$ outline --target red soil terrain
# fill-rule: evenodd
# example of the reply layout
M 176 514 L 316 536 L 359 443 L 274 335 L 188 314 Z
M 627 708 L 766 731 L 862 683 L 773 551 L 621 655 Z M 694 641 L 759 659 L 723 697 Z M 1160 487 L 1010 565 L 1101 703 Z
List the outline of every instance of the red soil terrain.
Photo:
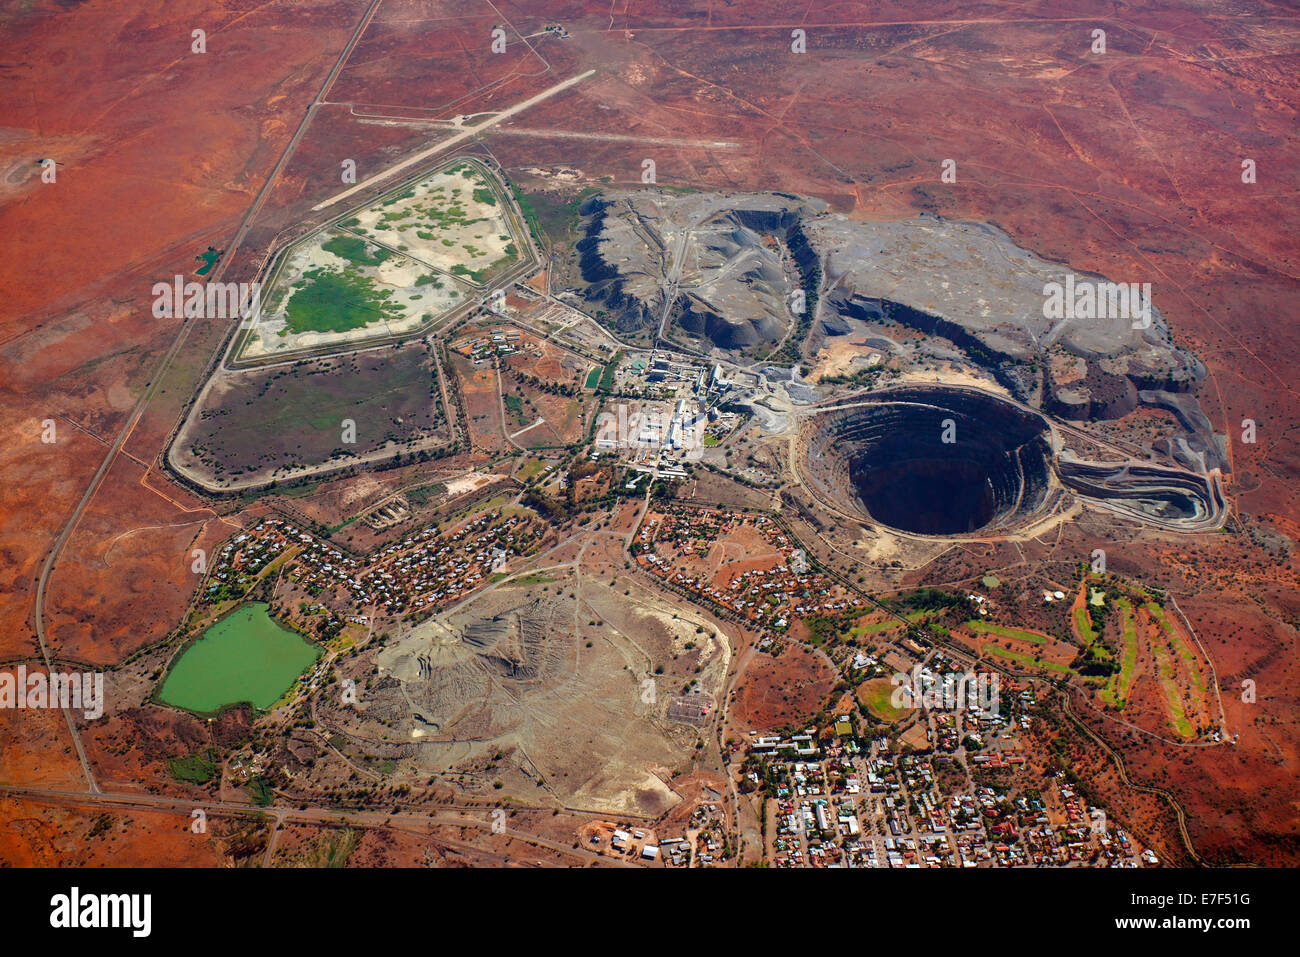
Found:
M 5 488 L 0 544 L 6 570 L 0 603 L 0 640 L 14 663 L 35 654 L 32 617 L 35 584 L 42 562 L 143 390 L 158 358 L 179 330 L 179 321 L 152 318 L 151 287 L 160 278 L 194 271 L 196 254 L 231 237 L 355 24 L 348 4 L 278 15 L 252 3 L 217 5 L 182 1 L 147 13 L 110 3 L 27 5 L 0 13 L 6 69 L 6 126 L 0 144 L 0 232 L 11 238 L 0 264 L 5 303 L 0 326 L 0 412 L 9 433 L 0 456 L 0 480 Z M 146 486 L 139 481 L 175 420 L 175 405 L 149 434 L 139 460 L 120 455 L 64 552 L 47 611 L 53 655 L 67 661 L 107 663 L 174 626 L 193 590 L 180 559 L 211 510 L 199 511 L 156 470 Z M 31 743 L 62 763 L 68 732 L 52 722 L 56 740 L 44 748 L 46 722 L 27 717 Z M 32 165 L 48 155 L 59 163 L 54 183 L 44 183 Z M 207 53 L 191 54 L 192 30 L 207 30 Z M 54 443 L 40 441 L 46 420 L 55 422 Z M 183 402 L 194 384 L 192 375 L 173 393 Z
M 100 813 L 92 808 L 52 806 L 0 798 L 0 842 L 6 864 L 27 867 L 119 867 L 178 866 L 217 867 L 229 862 L 222 837 L 229 825 L 214 820 L 204 834 L 190 831 L 189 816 L 163 812 Z
M 788 644 L 778 657 L 760 653 L 748 658 L 746 664 L 738 670 L 731 721 L 733 728 L 768 732 L 802 722 L 828 704 L 836 678 L 835 670 L 822 654 L 794 644 Z
M 1105 731 L 1135 777 L 1169 788 L 1186 808 L 1192 840 L 1210 859 L 1300 862 L 1300 821 L 1289 786 L 1298 772 L 1297 605 L 1292 554 L 1300 526 L 1300 401 L 1291 362 L 1300 352 L 1297 306 L 1297 27 L 1292 10 L 1263 4 L 1252 15 L 1206 3 L 1157 2 L 1127 9 L 1100 2 L 816 4 L 803 9 L 773 2 L 633 4 L 382 0 L 372 18 L 355 3 L 293 5 L 185 0 L 140 10 L 97 0 L 77 6 L 41 1 L 0 12 L 7 109 L 0 135 L 0 233 L 11 238 L 0 261 L 0 417 L 6 423 L 0 453 L 0 655 L 10 663 L 34 660 L 36 581 L 57 535 L 78 517 L 48 584 L 43 620 L 53 656 L 70 664 L 114 663 L 178 623 L 192 592 L 187 553 L 224 535 L 216 509 L 175 486 L 154 464 L 231 324 L 152 318 L 151 284 L 194 269 L 207 246 L 228 250 L 218 278 L 250 281 L 277 241 L 339 211 L 310 209 L 340 190 L 339 162 L 354 158 L 361 179 L 451 134 L 430 122 L 506 108 L 591 68 L 597 74 L 486 132 L 481 143 L 507 168 L 572 166 L 590 183 L 639 184 L 643 158 L 655 158 L 660 183 L 706 189 L 774 189 L 819 197 L 855 217 L 904 217 L 923 211 L 999 224 L 1022 246 L 1080 269 L 1153 284 L 1155 303 L 1211 370 L 1198 396 L 1214 425 L 1232 438 L 1237 531 L 1190 544 L 1135 533 L 1122 549 L 1133 574 L 1165 577 L 1216 666 L 1235 746 L 1173 750 L 1132 733 Z M 743 671 L 736 707 L 756 728 L 774 727 L 819 708 L 833 683 L 827 667 L 794 648 Z M 81 783 L 66 727 L 56 714 L 0 713 L 0 780 L 65 787 Z M 100 861 L 98 852 L 70 850 L 83 823 L 7 801 L 0 861 Z M 216 860 L 170 823 L 116 862 Z M 1077 560 L 1096 539 L 1078 530 L 1036 557 Z M 116 438 L 131 429 L 83 515 L 77 505 Z M 111 768 L 112 775 L 161 773 L 157 755 Z M 489 421 L 496 384 L 466 398 Z M 146 732 L 120 718 L 92 739 Z M 47 852 L 11 822 L 31 817 Z M 358 27 L 365 27 L 336 77 L 329 74 Z M 789 52 L 792 29 L 807 31 L 807 54 Z M 1254 705 L 1236 701 L 1247 677 L 1260 689 Z M 506 29 L 507 53 L 491 53 L 490 30 Z M 56 159 L 57 182 L 42 183 L 37 163 Z M 191 54 L 192 30 L 207 30 L 207 54 Z M 1258 423 L 1258 442 L 1240 443 L 1244 418 Z M 939 182 L 942 160 L 956 160 L 957 182 Z M 1242 183 L 1241 160 L 1255 160 L 1258 182 Z M 553 22 L 570 31 L 565 40 L 536 35 Z M 1096 28 L 1107 33 L 1106 53 L 1089 52 Z M 57 441 L 41 442 L 45 420 L 56 422 Z

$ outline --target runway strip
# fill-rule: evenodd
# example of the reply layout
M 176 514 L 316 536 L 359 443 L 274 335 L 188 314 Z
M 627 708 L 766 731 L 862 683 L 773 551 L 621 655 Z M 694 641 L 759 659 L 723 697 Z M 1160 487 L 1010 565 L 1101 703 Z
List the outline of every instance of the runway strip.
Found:
M 312 211 L 322 210 L 352 195 L 369 188 L 403 170 L 418 164 L 433 156 L 477 135 L 483 131 L 561 92 L 594 75 L 595 70 L 588 71 L 561 82 L 532 97 L 502 111 L 482 122 L 465 128 L 460 132 L 427 149 L 415 154 L 312 207 Z

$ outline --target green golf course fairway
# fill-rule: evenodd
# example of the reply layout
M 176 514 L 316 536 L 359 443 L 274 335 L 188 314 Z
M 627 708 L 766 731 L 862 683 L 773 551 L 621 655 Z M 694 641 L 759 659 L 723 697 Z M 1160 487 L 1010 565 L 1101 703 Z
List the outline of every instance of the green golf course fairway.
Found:
M 262 710 L 272 705 L 315 660 L 321 651 L 297 634 L 282 627 L 269 616 L 267 604 L 254 602 L 242 605 L 206 630 L 202 638 L 185 650 L 164 682 L 158 697 L 166 704 L 203 714 L 214 713 L 227 706 L 248 702 Z

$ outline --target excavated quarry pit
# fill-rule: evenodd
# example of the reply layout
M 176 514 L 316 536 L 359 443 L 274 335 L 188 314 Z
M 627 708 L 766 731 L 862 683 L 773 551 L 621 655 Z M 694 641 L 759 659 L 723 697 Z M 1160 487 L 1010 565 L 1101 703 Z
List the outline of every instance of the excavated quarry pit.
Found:
M 810 479 L 843 511 L 858 512 L 876 522 L 904 532 L 923 535 L 952 535 L 1004 528 L 1030 517 L 1044 502 L 1049 485 L 1051 451 L 1044 419 L 1013 404 L 978 392 L 957 389 L 916 387 L 891 391 L 888 396 L 829 410 L 816 418 L 808 449 Z

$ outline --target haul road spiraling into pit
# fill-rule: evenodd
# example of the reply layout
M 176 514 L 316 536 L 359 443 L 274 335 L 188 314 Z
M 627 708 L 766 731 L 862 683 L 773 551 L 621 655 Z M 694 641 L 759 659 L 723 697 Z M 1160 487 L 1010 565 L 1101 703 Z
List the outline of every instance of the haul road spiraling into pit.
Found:
M 804 470 L 814 495 L 833 511 L 879 523 L 904 533 L 923 536 L 946 536 L 1008 532 L 1042 514 L 1053 497 L 1067 490 L 1114 513 L 1185 532 L 1220 526 L 1227 513 L 1217 474 L 1204 475 L 1142 463 L 1090 463 L 1061 452 L 1062 443 L 1052 422 L 1039 412 L 975 388 L 917 384 L 851 398 L 815 413 L 806 441 Z

